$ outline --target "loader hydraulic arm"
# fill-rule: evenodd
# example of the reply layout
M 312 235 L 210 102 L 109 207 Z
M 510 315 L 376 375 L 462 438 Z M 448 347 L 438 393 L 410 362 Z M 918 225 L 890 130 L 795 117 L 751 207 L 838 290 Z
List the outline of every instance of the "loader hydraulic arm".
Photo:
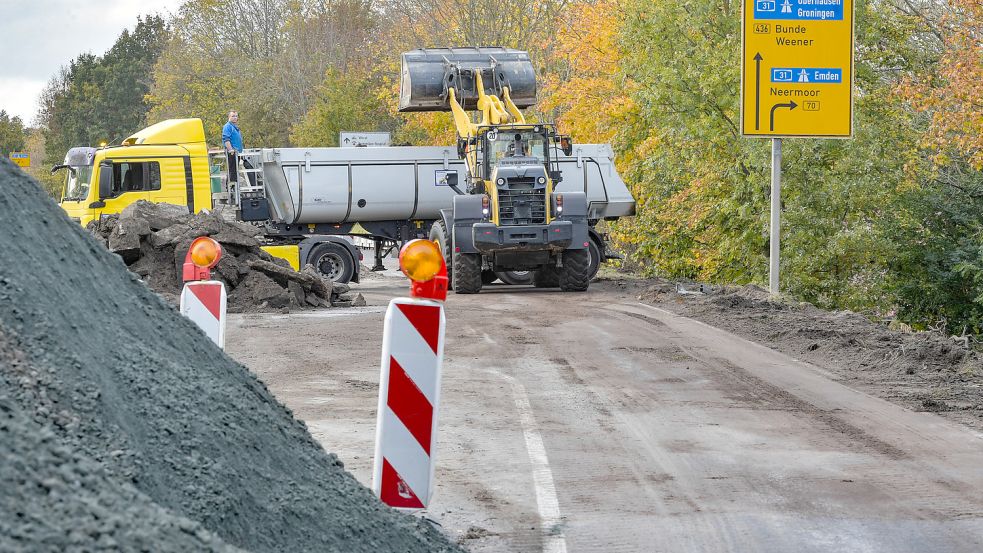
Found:
M 481 114 L 481 122 L 479 126 L 472 122 L 470 116 L 457 100 L 456 90 L 452 87 L 448 87 L 448 100 L 452 111 L 459 136 L 463 138 L 476 137 L 478 127 L 508 124 L 525 124 L 524 117 L 512 100 L 507 86 L 502 88 L 502 99 L 495 95 L 486 94 L 481 75 L 477 71 L 474 75 L 475 81 L 475 89 L 478 95 L 477 104 L 477 109 Z

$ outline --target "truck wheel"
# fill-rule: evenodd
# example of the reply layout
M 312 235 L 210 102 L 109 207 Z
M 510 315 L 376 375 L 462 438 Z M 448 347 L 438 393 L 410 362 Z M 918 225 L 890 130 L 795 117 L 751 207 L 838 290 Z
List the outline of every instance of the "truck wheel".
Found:
M 481 274 L 481 280 L 483 285 L 488 285 L 492 283 L 498 279 L 498 275 L 494 271 L 490 270 L 483 270 Z
M 590 253 L 588 249 L 580 250 L 566 250 L 563 255 L 563 265 L 558 271 L 559 281 L 559 285 L 562 291 L 586 291 L 590 282 Z
M 329 242 L 321 244 L 315 247 L 308 258 L 308 262 L 312 264 L 322 276 L 334 282 L 345 283 L 350 282 L 355 270 L 354 261 L 348 251 L 341 245 Z
M 601 254 L 601 249 L 595 240 L 591 239 L 589 243 L 588 251 L 590 256 L 589 266 L 590 264 L 590 274 L 589 279 L 592 280 L 596 275 L 603 260 Z
M 515 285 L 527 285 L 533 283 L 533 271 L 500 271 L 496 273 L 499 279 L 506 284 Z
M 559 276 L 557 267 L 553 264 L 549 264 L 542 267 L 533 274 L 533 283 L 536 288 L 554 288 L 559 286 Z
M 472 294 L 480 292 L 482 285 L 482 280 L 481 255 L 456 252 L 453 255 L 454 278 L 453 285 L 454 291 L 459 294 Z
M 448 233 L 443 220 L 438 220 L 431 227 L 429 235 L 430 240 L 436 242 L 443 256 L 447 268 L 448 288 L 453 290 L 452 265 L 452 259 L 450 245 L 450 241 L 448 238 Z

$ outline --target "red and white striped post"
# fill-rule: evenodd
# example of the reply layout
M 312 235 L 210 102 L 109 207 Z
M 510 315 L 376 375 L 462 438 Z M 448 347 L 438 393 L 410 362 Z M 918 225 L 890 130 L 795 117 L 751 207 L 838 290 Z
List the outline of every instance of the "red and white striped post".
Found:
M 386 505 L 402 509 L 425 509 L 433 494 L 434 463 L 445 327 L 445 319 L 442 301 L 446 298 L 447 288 L 446 266 L 435 243 L 423 240 L 415 240 L 406 244 L 400 254 L 400 267 L 413 281 L 410 298 L 396 298 L 391 301 L 385 318 L 382 357 L 372 489 Z
M 213 239 L 206 237 L 200 237 L 194 240 L 188 250 L 183 268 L 183 279 L 185 283 L 180 299 L 180 312 L 198 325 L 213 342 L 224 350 L 227 293 L 223 282 L 210 280 L 210 269 L 218 263 L 222 253 L 221 246 Z

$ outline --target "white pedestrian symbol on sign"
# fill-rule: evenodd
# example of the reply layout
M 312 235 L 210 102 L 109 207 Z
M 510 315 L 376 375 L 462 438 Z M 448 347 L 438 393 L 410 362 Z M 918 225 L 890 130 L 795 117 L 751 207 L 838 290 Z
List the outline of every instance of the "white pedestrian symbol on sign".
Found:
M 790 0 L 784 0 L 783 5 L 782 3 L 781 13 L 792 13 L 792 7 L 789 1 Z
M 810 82 L 808 74 L 806 70 L 807 69 L 802 69 L 800 73 L 798 78 L 798 82 Z

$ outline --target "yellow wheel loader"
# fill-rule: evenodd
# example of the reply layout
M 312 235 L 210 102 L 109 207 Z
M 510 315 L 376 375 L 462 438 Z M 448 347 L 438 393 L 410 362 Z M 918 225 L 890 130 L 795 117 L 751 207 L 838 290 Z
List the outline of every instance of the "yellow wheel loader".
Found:
M 586 291 L 600 259 L 592 258 L 587 196 L 583 191 L 556 192 L 554 188 L 562 179 L 558 158 L 572 154 L 571 138 L 557 134 L 554 124 L 527 123 L 520 109 L 534 105 L 536 98 L 536 76 L 527 52 L 508 48 L 426 48 L 403 53 L 399 111 L 452 111 L 458 135 L 457 154 L 466 161 L 466 182 L 458 182 L 458 172 L 447 172 L 446 184 L 458 194 L 432 227 L 429 237 L 442 247 L 455 293 L 477 293 L 494 273 L 529 271 L 536 286 L 559 287 L 564 291 Z

